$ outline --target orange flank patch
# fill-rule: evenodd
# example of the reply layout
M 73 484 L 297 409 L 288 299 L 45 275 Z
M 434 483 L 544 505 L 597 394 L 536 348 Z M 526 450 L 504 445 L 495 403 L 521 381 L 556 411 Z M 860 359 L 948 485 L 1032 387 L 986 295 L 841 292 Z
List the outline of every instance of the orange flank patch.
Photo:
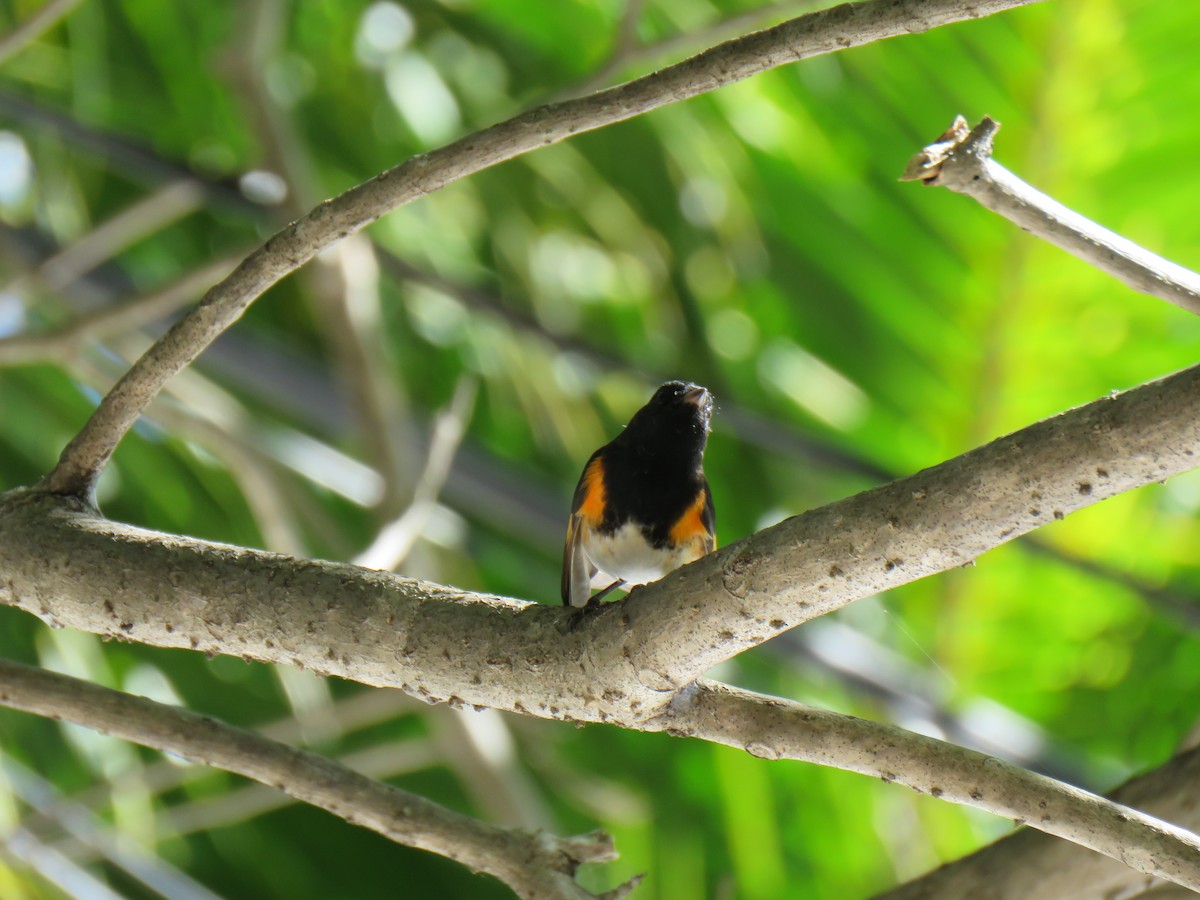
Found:
M 603 519 L 606 503 L 606 488 L 604 480 L 604 472 L 602 460 L 598 457 L 588 465 L 583 476 L 583 498 L 578 510 L 578 515 L 594 527 L 598 526 Z
M 668 535 L 672 545 L 682 545 L 698 540 L 712 540 L 715 548 L 715 539 L 708 534 L 703 518 L 707 497 L 705 491 L 700 491 L 696 499 L 675 524 Z

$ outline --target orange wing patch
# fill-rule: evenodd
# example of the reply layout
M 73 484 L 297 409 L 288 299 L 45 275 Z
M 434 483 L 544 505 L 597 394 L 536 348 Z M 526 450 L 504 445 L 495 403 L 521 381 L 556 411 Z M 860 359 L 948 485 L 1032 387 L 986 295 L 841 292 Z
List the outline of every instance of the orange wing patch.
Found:
M 676 522 L 669 533 L 669 539 L 672 545 L 684 545 L 700 539 L 710 545 L 710 549 L 715 547 L 715 537 L 710 533 L 704 518 L 708 498 L 707 491 L 701 490 L 692 504 Z
M 606 505 L 606 488 L 604 480 L 604 469 L 602 459 L 597 457 L 587 466 L 581 480 L 581 501 L 576 514 L 593 527 L 599 526 L 604 517 Z

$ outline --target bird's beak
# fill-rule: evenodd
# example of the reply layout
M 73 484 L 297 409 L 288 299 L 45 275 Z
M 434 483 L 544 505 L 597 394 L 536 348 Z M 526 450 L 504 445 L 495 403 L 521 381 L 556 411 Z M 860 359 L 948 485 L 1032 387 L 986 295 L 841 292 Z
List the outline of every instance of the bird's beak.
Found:
M 695 386 L 684 392 L 682 399 L 699 409 L 705 409 L 711 406 L 711 394 L 703 387 Z

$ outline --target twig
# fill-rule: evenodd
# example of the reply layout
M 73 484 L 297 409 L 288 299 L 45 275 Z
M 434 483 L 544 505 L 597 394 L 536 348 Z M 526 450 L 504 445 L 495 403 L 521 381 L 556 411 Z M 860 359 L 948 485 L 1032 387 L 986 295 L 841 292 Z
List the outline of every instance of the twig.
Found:
M 199 296 L 202 291 L 227 274 L 243 256 L 218 259 L 184 275 L 174 282 L 148 294 L 120 303 L 115 303 L 81 316 L 52 331 L 37 333 L 24 333 L 0 340 L 0 366 L 20 365 L 52 359 L 67 363 L 77 354 L 82 343 L 88 339 L 101 340 L 111 335 L 141 327 L 169 315 Z
M 0 750 L 0 767 L 13 793 L 40 813 L 60 825 L 64 831 L 93 852 L 161 896 L 179 900 L 221 900 L 218 896 L 187 874 L 166 861 L 152 856 L 117 838 L 111 827 L 98 818 L 94 813 L 76 802 L 64 801 L 49 782 L 11 756 Z
M 323 808 L 353 823 L 369 828 L 396 842 L 437 853 L 499 878 L 522 897 L 585 898 L 596 896 L 576 885 L 573 875 L 580 864 L 615 859 L 610 837 L 597 833 L 576 838 L 557 838 L 544 833 L 532 834 L 488 825 L 382 782 L 376 781 L 330 760 L 195 713 L 14 662 L 0 660 L 0 704 L 33 713 L 63 719 L 205 765 L 216 766 L 279 789 L 300 800 Z
M 370 569 L 395 570 L 401 566 L 424 529 L 436 506 L 438 496 L 448 476 L 473 406 L 477 387 L 473 379 L 465 378 L 459 381 L 449 405 L 437 418 L 433 427 L 425 466 L 417 484 L 411 504 L 399 517 L 381 529 L 374 541 L 354 560 L 355 564 Z
M 98 878 L 54 848 L 44 844 L 26 829 L 18 828 L 0 836 L 5 856 L 22 864 L 37 873 L 49 883 L 58 887 L 69 897 L 85 897 L 89 900 L 127 900 Z
M 48 0 L 41 8 L 0 40 L 0 65 L 2 65 L 66 16 L 79 4 L 82 0 Z
M 55 468 L 40 485 L 45 491 L 91 498 L 97 478 L 116 446 L 164 383 L 188 364 L 240 316 L 247 306 L 270 286 L 311 259 L 319 250 L 357 231 L 387 213 L 459 179 L 538 148 L 730 84 L 779 65 L 957 21 L 979 18 L 1039 0 L 914 0 L 900 5 L 889 0 L 871 0 L 819 11 L 709 49 L 688 60 L 620 86 L 588 96 L 538 108 L 403 163 L 321 205 L 274 236 L 207 295 L 203 302 L 150 349 L 106 396 L 81 431 L 64 450 Z
M 409 399 L 398 383 L 383 329 L 378 260 L 373 242 L 357 235 L 335 245 L 306 270 L 313 310 L 321 325 L 319 331 L 340 384 L 349 396 L 367 462 L 380 474 L 383 489 L 375 511 L 381 522 L 393 518 L 407 503 L 415 477 L 416 442 L 412 427 Z M 249 120 L 255 123 L 267 156 L 267 165 L 282 172 L 290 188 L 283 210 L 289 220 L 300 218 L 322 195 L 316 168 L 287 111 L 265 85 L 265 74 L 282 51 L 288 18 L 288 4 L 279 0 L 259 0 L 248 7 L 249 28 L 245 31 L 244 50 L 234 56 L 233 74 L 240 84 L 236 93 L 248 107 Z
M 51 293 L 59 292 L 82 275 L 141 239 L 184 217 L 200 207 L 204 198 L 203 186 L 192 180 L 182 179 L 165 185 L 127 207 L 39 264 L 36 272 L 21 275 L 3 289 L 13 292 L 31 282 L 38 283 Z
M 909 164 L 901 180 L 920 180 L 929 185 L 940 185 L 972 198 L 1021 227 L 1115 277 L 1134 290 L 1162 299 L 1194 313 L 1200 313 L 1200 275 L 1143 248 L 1083 217 L 1022 181 L 991 158 L 993 139 L 1000 125 L 986 115 L 976 127 L 968 131 L 966 120 L 961 115 L 935 143 L 925 147 Z
M 682 692 L 662 721 L 667 731 L 740 748 L 765 759 L 797 759 L 832 766 L 904 785 L 919 792 L 1000 815 L 1115 859 L 1135 870 L 1200 890 L 1200 836 L 1082 790 L 1020 768 L 1001 759 L 901 729 L 703 680 Z M 953 896 L 978 896 L 969 892 Z

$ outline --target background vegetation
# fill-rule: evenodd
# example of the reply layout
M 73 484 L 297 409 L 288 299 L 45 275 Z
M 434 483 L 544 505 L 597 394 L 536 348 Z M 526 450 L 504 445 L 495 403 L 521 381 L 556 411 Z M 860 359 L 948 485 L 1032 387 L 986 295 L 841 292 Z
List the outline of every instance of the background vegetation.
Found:
M 465 379 L 479 386 L 463 444 L 437 506 L 401 572 L 461 586 L 556 603 L 562 528 L 578 469 L 664 378 L 681 376 L 710 386 L 720 404 L 708 458 L 722 544 L 794 513 L 935 463 L 1016 427 L 1195 362 L 1200 321 L 1131 291 L 953 194 L 896 182 L 907 158 L 962 113 L 1001 120 L 997 159 L 1061 201 L 1184 265 L 1197 266 L 1194 18 L 1186 4 L 1097 1 L 1038 6 L 794 65 L 510 162 L 406 207 L 271 291 L 121 446 L 100 487 L 108 516 L 172 532 L 332 559 L 353 559 L 409 501 L 423 464 L 431 421 Z M 760 7 L 731 0 L 508 0 L 167 4 L 138 0 L 91 0 L 0 69 L 0 337 L 50 331 L 244 253 L 293 216 L 404 158 L 541 102 L 642 72 L 723 38 L 815 7 L 791 1 Z M 0 653 L 280 733 L 467 812 L 572 833 L 599 825 L 614 831 L 622 857 L 597 885 L 647 871 L 641 897 L 845 898 L 873 893 L 1009 831 L 1010 824 L 856 776 L 666 737 L 423 707 L 402 696 L 266 667 L 52 631 L 20 612 L 0 607 Z M 722 667 L 723 680 L 950 737 L 1100 790 L 1171 755 L 1197 719 L 1198 475 L 1092 507 L 960 570 L 891 593 L 790 633 Z M 0 896 L 60 897 L 46 872 L 96 876 L 127 896 L 329 897 L 506 896 L 503 887 L 220 773 L 194 770 L 88 731 L 0 712 Z M 0 351 L 0 490 L 36 480 L 83 421 L 97 396 L 162 325 L 97 339 L 49 342 L 38 361 Z M 0 3 L 5 32 L 41 2 Z

